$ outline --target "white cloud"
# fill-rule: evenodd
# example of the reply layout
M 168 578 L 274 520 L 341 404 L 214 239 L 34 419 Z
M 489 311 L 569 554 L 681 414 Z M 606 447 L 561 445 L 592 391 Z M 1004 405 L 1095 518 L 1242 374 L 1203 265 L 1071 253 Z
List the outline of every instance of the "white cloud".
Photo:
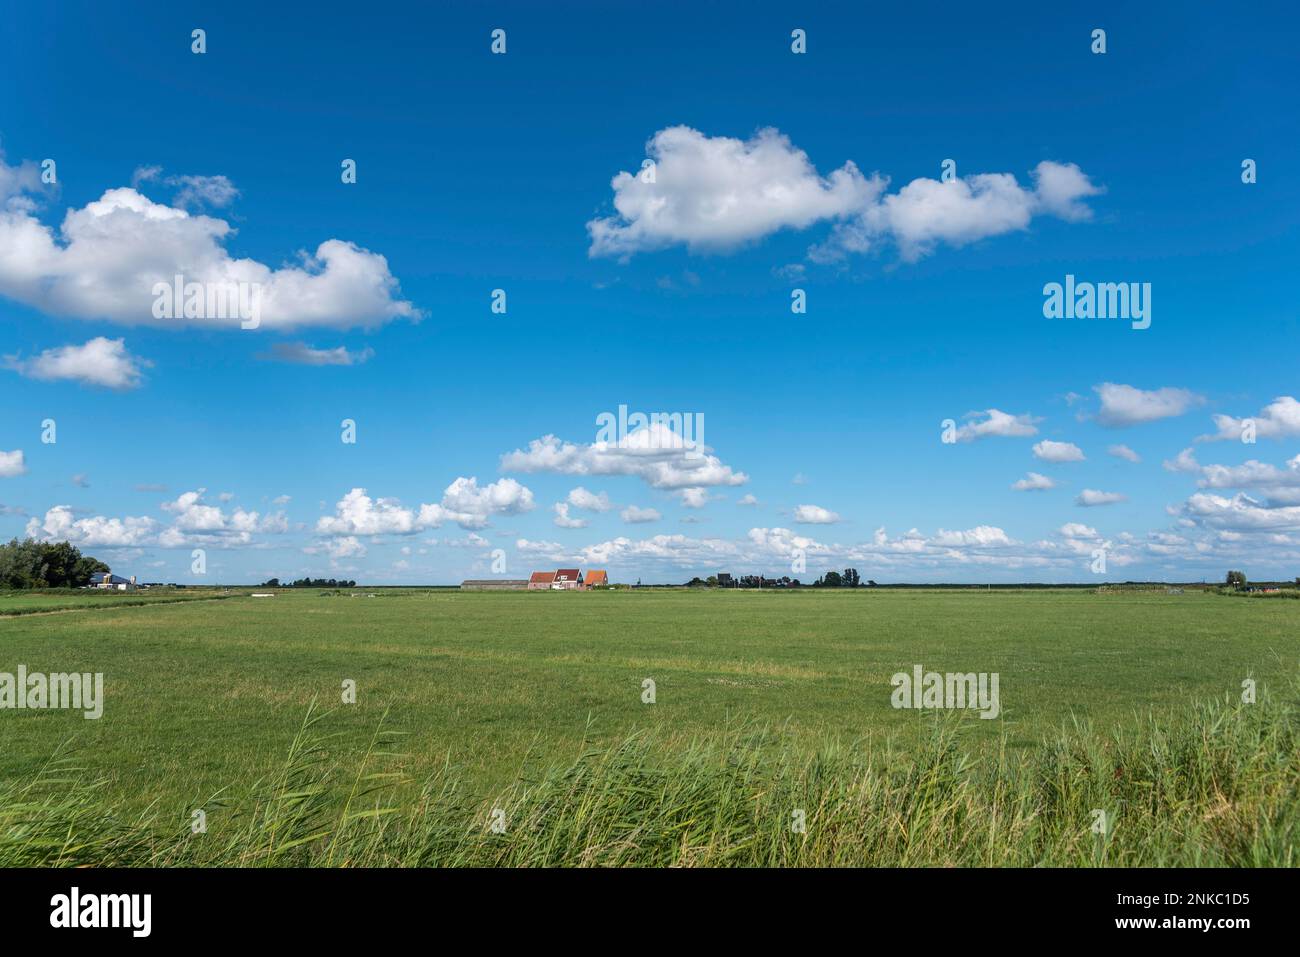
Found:
M 726 250 L 786 228 L 802 229 L 822 220 L 846 217 L 874 202 L 886 185 L 876 177 L 868 181 L 851 161 L 825 177 L 820 176 L 806 155 L 775 129 L 763 129 L 748 141 L 721 136 L 712 138 L 686 126 L 663 128 L 650 139 L 645 151 L 655 164 L 653 182 L 646 182 L 649 174 L 621 172 L 613 178 L 615 216 L 594 219 L 586 224 L 591 238 L 591 256 L 621 256 L 683 243 L 693 250 Z
M 1108 447 L 1107 451 L 1109 455 L 1126 460 L 1133 463 L 1137 463 L 1141 461 L 1140 455 L 1126 445 L 1122 444 L 1116 444 Z
M 683 507 L 687 508 L 696 509 L 703 508 L 710 500 L 710 496 L 708 490 L 702 487 L 681 488 L 678 493 L 680 501 Z
M 1173 472 L 1192 473 L 1199 472 L 1201 467 L 1195 458 L 1192 448 L 1186 448 L 1181 451 L 1175 459 L 1163 461 L 1163 469 Z
M 224 245 L 234 231 L 225 220 L 154 202 L 132 187 L 113 188 L 82 208 L 68 209 L 57 231 L 38 220 L 31 199 L 12 196 L 14 189 L 33 190 L 26 166 L 11 169 L 0 160 L 0 185 L 11 194 L 0 212 L 0 294 L 56 316 L 173 326 L 186 322 L 237 328 L 240 319 L 158 319 L 153 316 L 154 283 L 171 283 L 178 273 L 187 282 L 209 284 L 260 283 L 260 324 L 272 328 L 318 325 L 338 328 L 375 326 L 397 318 L 420 318 L 420 311 L 401 298 L 385 257 L 342 240 L 326 239 L 310 254 L 300 251 L 297 264 L 274 268 L 249 258 L 233 259 Z M 223 188 L 218 177 L 193 178 L 183 183 L 179 200 L 220 200 Z
M 1011 486 L 1013 490 L 1022 491 L 1049 490 L 1056 487 L 1056 483 L 1050 478 L 1039 473 L 1030 471 L 1024 478 L 1017 481 Z
M 350 535 L 407 534 L 453 522 L 466 529 L 477 529 L 486 526 L 491 515 L 514 515 L 534 508 L 533 493 L 515 480 L 507 478 L 480 488 L 475 477 L 459 477 L 447 487 L 439 504 L 423 504 L 416 510 L 402 506 L 399 500 L 390 498 L 372 499 L 363 488 L 354 488 L 336 504 L 335 515 L 318 518 L 316 532 L 328 535 Z
M 26 527 L 26 536 L 46 541 L 66 540 L 80 547 L 123 547 L 144 545 L 151 542 L 160 524 L 156 520 L 145 516 L 120 518 L 98 516 L 76 519 L 70 505 L 58 505 L 47 510 L 43 519 L 31 518 Z
M 1072 443 L 1049 440 L 1042 440 L 1032 447 L 1033 454 L 1041 460 L 1054 463 L 1072 462 L 1083 461 L 1085 457 L 1081 449 Z
M 317 366 L 348 366 L 362 364 L 374 356 L 374 350 L 369 347 L 350 352 L 344 345 L 329 349 L 316 349 L 302 342 L 280 342 L 272 345 L 270 352 L 262 354 L 258 357 L 287 363 Z
M 1091 212 L 1080 200 L 1101 193 L 1075 165 L 1043 161 L 1034 170 L 1036 189 L 1022 188 L 1011 173 L 980 174 L 944 182 L 927 178 L 918 178 L 864 211 L 853 223 L 837 226 L 829 242 L 814 249 L 814 259 L 833 260 L 847 253 L 866 251 L 877 237 L 890 237 L 897 243 L 903 260 L 912 262 L 932 252 L 939 243 L 959 247 L 985 238 L 1027 229 L 1033 216 L 1047 213 L 1072 222 L 1090 218 Z
M 747 494 L 737 501 L 737 505 L 749 507 L 750 506 L 758 506 L 761 504 L 757 498 L 752 494 Z
M 1146 391 L 1127 385 L 1106 382 L 1094 387 L 1094 391 L 1099 395 L 1101 404 L 1097 419 L 1100 425 L 1111 427 L 1123 427 L 1181 415 L 1185 413 L 1192 407 L 1203 402 L 1203 398 L 1186 389 L 1168 387 Z
M 625 523 L 632 524 L 654 522 L 660 520 L 662 514 L 654 508 L 644 508 L 633 505 L 622 510 L 619 515 Z
M 994 526 L 980 526 L 963 531 L 950 531 L 939 528 L 932 542 L 933 545 L 947 547 L 1002 547 L 1014 544 L 1002 528 Z
M 1108 492 L 1092 489 L 1084 489 L 1076 499 L 1076 504 L 1086 507 L 1102 506 L 1126 501 L 1126 496 L 1120 493 Z
M 584 528 L 590 523 L 585 519 L 578 519 L 569 517 L 569 504 L 566 502 L 558 502 L 553 505 L 553 509 L 555 513 L 554 523 L 557 527 L 573 529 Z
M 963 417 L 967 419 L 976 419 L 982 415 L 986 417 L 980 421 L 972 421 L 957 428 L 955 432 L 956 441 L 968 442 L 987 437 L 1027 437 L 1035 435 L 1038 431 L 1035 424 L 1038 420 L 1028 414 L 1014 415 L 1008 414 L 996 409 L 988 409 L 981 412 L 969 412 Z
M 748 475 L 735 472 L 713 455 L 687 447 L 682 438 L 661 422 L 637 429 L 614 443 L 597 442 L 591 445 L 580 445 L 562 441 L 552 434 L 533 440 L 527 450 L 516 450 L 501 457 L 501 470 L 509 472 L 550 472 L 573 475 L 636 475 L 653 488 L 668 489 L 741 485 L 748 481 Z
M 1190 497 L 1183 507 L 1183 513 L 1195 520 L 1213 527 L 1249 531 L 1262 531 L 1282 529 L 1300 529 L 1300 506 L 1268 508 L 1242 492 L 1230 498 L 1206 493 L 1196 493 Z
M 613 506 L 606 492 L 594 493 L 581 486 L 572 489 L 568 494 L 567 502 L 574 507 L 603 513 L 611 510 Z
M 1060 535 L 1068 539 L 1095 539 L 1099 537 L 1098 532 L 1093 528 L 1084 524 L 1071 522 L 1065 524 L 1058 530 Z
M 79 346 L 69 345 L 46 350 L 31 358 L 25 360 L 18 356 L 5 356 L 5 366 L 26 377 L 44 381 L 74 381 L 82 384 L 122 390 L 136 388 L 140 383 L 142 366 L 152 365 L 148 361 L 132 355 L 126 349 L 123 339 L 96 337 Z
M 1045 161 L 1034 170 L 1035 189 L 1022 188 L 1011 174 L 981 174 L 944 183 L 922 177 L 887 195 L 888 180 L 876 174 L 866 178 L 852 161 L 822 177 L 806 154 L 776 129 L 762 129 L 747 141 L 723 136 L 711 137 L 683 125 L 657 131 L 645 147 L 654 171 L 621 172 L 611 180 L 616 215 L 591 220 L 587 225 L 591 240 L 590 255 L 628 257 L 638 252 L 682 244 L 694 251 L 729 250 L 784 229 L 803 229 L 823 221 L 836 224 L 828 241 L 810 249 L 811 260 L 830 261 L 869 249 L 882 238 L 895 240 L 904 259 L 915 260 L 943 242 L 958 246 L 984 237 L 1026 228 L 1034 215 L 1047 214 L 1075 222 L 1091 215 L 1081 200 L 1101 192 L 1076 166 Z
M 24 453 L 21 449 L 9 451 L 0 451 L 0 478 L 15 477 L 26 473 Z
M 319 533 L 338 535 L 354 534 L 367 535 L 392 534 L 405 534 L 416 531 L 421 527 L 417 524 L 416 513 L 410 509 L 402 507 L 398 500 L 390 498 L 372 499 L 363 488 L 353 488 L 336 504 L 335 515 L 318 518 L 316 529 Z
M 178 207 L 187 208 L 203 206 L 222 207 L 227 206 L 239 196 L 239 191 L 225 175 L 206 176 L 196 175 L 179 175 L 170 177 L 166 180 L 167 184 L 181 187 L 173 201 Z
M 1241 441 L 1248 421 L 1253 421 L 1257 438 L 1279 439 L 1300 436 L 1300 402 L 1290 395 L 1276 398 L 1251 420 L 1217 414 L 1212 417 L 1219 431 L 1214 434 L 1201 436 L 1200 441 L 1233 440 Z
M 799 524 L 833 524 L 841 521 L 841 516 L 832 511 L 816 505 L 803 504 L 796 507 L 794 514 L 794 521 Z

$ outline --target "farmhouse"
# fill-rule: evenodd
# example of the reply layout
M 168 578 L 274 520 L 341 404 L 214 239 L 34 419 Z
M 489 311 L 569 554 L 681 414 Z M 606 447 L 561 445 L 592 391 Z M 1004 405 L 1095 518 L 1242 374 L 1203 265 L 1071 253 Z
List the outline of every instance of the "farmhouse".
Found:
M 492 579 L 488 580 L 464 580 L 460 586 L 461 590 L 489 591 L 512 590 L 525 590 L 530 586 L 530 582 L 523 580 Z
M 552 588 L 562 590 L 578 590 L 583 588 L 583 577 L 580 569 L 557 569 Z
M 588 589 L 600 587 L 607 587 L 609 583 L 606 571 L 602 570 L 590 570 L 585 577 L 585 587 Z
M 555 572 L 551 571 L 549 572 L 543 571 L 541 572 L 533 572 L 530 577 L 527 587 L 528 590 L 550 590 L 555 580 Z
M 108 572 L 92 573 L 87 588 L 128 591 L 137 590 L 136 576 L 132 575 L 129 579 L 114 575 Z

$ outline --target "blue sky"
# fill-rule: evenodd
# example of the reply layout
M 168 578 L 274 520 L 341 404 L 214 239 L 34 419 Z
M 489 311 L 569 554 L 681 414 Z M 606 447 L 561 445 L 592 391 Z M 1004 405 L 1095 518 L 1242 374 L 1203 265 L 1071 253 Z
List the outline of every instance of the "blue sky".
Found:
M 1296 16 L 1282 5 L 1236 17 L 1179 6 L 1026 5 L 997 20 L 968 7 L 950 11 L 761 5 L 467 5 L 338 12 L 78 4 L 16 7 L 1 39 L 0 184 L 0 534 L 63 538 L 143 579 L 247 581 L 310 574 L 409 584 L 490 576 L 496 548 L 510 578 L 562 563 L 609 568 L 617 580 L 672 581 L 723 570 L 812 577 L 850 564 L 877 581 L 1089 581 L 1100 549 L 1110 578 L 1216 579 L 1233 566 L 1258 579 L 1300 575 L 1300 383 L 1296 378 Z M 151 285 L 178 272 L 203 285 L 238 279 L 261 284 L 261 321 L 155 318 Z M 670 448 L 593 450 L 599 414 L 628 410 L 704 415 L 706 465 Z M 1150 284 L 1151 322 L 1044 318 L 1044 285 L 1078 281 Z M 191 575 L 193 549 L 206 551 L 207 574 Z M 490 52 L 493 29 L 506 30 L 506 54 Z M 191 52 L 192 29 L 206 30 L 206 53 Z M 806 30 L 807 53 L 791 52 L 793 29 Z M 1093 29 L 1106 30 L 1106 53 L 1091 53 Z M 40 182 L 42 160 L 55 160 L 56 183 Z M 356 160 L 356 183 L 341 182 L 342 160 Z M 805 290 L 807 312 L 791 312 L 793 289 Z M 341 442 L 342 420 L 356 422 L 356 443 Z M 1246 158 L 1257 162 L 1257 183 L 1241 182 Z M 43 420 L 55 420 L 57 442 L 42 442 Z M 942 421 L 967 428 L 943 443 Z

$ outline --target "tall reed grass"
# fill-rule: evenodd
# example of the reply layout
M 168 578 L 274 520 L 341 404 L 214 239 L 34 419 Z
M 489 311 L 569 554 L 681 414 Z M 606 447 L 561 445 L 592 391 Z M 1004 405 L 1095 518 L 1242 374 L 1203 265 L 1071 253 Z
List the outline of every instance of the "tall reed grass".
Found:
M 566 764 L 525 772 L 501 794 L 486 800 L 471 794 L 461 773 L 449 763 L 417 787 L 400 773 L 399 736 L 379 725 L 361 759 L 346 769 L 338 762 L 328 714 L 310 708 L 280 766 L 259 783 L 243 806 L 226 806 L 220 794 L 204 803 L 214 827 L 195 835 L 187 818 L 168 829 L 158 808 L 129 817 L 104 798 L 103 783 L 69 754 L 58 754 L 28 780 L 0 785 L 0 866 L 479 866 L 498 867 L 649 866 L 1296 866 L 1300 823 L 1299 683 L 1279 693 L 1262 689 L 1257 705 L 1226 700 L 1196 704 L 1174 718 L 1145 716 L 1110 734 L 1076 723 L 1028 750 L 963 748 L 962 718 L 935 718 L 931 740 L 918 750 L 828 740 L 814 752 L 785 747 L 780 728 L 738 725 L 684 741 L 638 731 L 611 745 L 591 745 Z

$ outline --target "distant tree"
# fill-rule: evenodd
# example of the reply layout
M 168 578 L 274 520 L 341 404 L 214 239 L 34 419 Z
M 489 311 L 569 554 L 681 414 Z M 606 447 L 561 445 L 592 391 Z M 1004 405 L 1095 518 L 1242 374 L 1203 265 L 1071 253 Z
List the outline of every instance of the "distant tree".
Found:
M 711 588 L 716 588 L 718 585 L 718 578 L 714 575 L 710 575 L 705 581 L 707 586 Z
M 860 576 L 856 569 L 852 568 L 846 568 L 843 575 L 843 583 L 844 587 L 850 587 L 857 588 L 860 584 Z
M 844 583 L 840 573 L 832 570 L 825 573 L 822 580 L 824 587 L 841 587 Z
M 1244 572 L 1232 570 L 1227 573 L 1225 582 L 1229 587 L 1240 588 L 1247 586 L 1247 580 Z
M 869 587 L 877 587 L 877 582 L 874 580 L 870 580 L 869 578 L 868 583 L 867 583 Z
M 0 588 L 17 589 L 56 587 L 81 587 L 88 583 L 91 573 L 110 570 L 106 564 L 89 556 L 83 556 L 78 549 L 69 542 L 39 542 L 30 538 L 21 541 L 15 538 L 5 545 L 0 545 Z

